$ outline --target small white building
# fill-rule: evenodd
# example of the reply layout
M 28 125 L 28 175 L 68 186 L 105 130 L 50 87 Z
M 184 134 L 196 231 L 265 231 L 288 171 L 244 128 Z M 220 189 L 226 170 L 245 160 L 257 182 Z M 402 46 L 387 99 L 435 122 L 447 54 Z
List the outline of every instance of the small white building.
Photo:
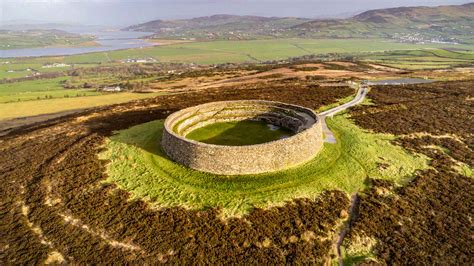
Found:
M 67 67 L 71 66 L 69 64 L 61 63 L 55 63 L 51 64 L 43 65 L 42 68 L 56 68 Z
M 122 90 L 123 89 L 119 86 L 109 86 L 111 87 L 106 87 L 102 88 L 102 91 L 105 92 L 121 92 Z
M 131 58 L 124 60 L 120 61 L 123 63 L 152 63 L 158 61 L 155 59 L 150 57 L 148 58 Z

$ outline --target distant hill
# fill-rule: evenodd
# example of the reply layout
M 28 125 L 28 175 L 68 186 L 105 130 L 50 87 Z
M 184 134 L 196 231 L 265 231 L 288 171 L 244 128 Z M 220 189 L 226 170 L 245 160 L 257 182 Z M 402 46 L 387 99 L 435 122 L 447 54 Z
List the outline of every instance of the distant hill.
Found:
M 367 11 L 353 17 L 354 20 L 362 22 L 385 23 L 403 25 L 411 23 L 436 23 L 457 22 L 465 20 L 470 20 L 474 19 L 474 3 L 468 3 L 470 4 L 448 6 L 430 7 L 404 7 L 385 9 Z
M 43 30 L 4 30 L 0 29 L 0 50 L 11 49 L 17 49 L 39 47 L 62 46 L 60 47 L 77 46 L 86 46 L 95 45 L 93 36 L 84 36 L 60 30 L 53 29 Z
M 183 30 L 202 29 L 218 26 L 225 26 L 239 28 L 245 28 L 249 25 L 252 25 L 256 23 L 266 23 L 279 20 L 282 18 L 273 18 L 254 16 L 219 15 L 212 15 L 214 16 L 200 17 L 191 19 L 173 20 L 156 20 L 126 28 L 127 30 L 144 31 L 152 31 L 156 32 L 165 31 L 169 31 L 175 29 Z
M 474 3 L 462 5 L 445 6 L 433 7 L 404 7 L 374 10 L 364 12 L 349 19 L 341 20 L 315 20 L 297 25 L 292 28 L 299 36 L 324 37 L 377 37 L 394 38 L 417 41 L 424 39 L 439 39 L 439 41 L 448 41 L 454 39 L 471 39 L 474 32 Z
M 141 24 L 131 26 L 124 29 L 125 30 L 155 32 L 157 36 L 168 37 L 172 37 L 216 39 L 246 39 L 258 37 L 278 37 L 283 29 L 290 28 L 299 24 L 311 21 L 310 19 L 285 17 L 287 18 L 271 17 L 247 16 L 225 15 L 214 15 L 212 16 L 202 17 L 190 19 L 174 20 L 156 20 Z
M 291 18 L 221 15 L 179 20 L 157 20 L 129 27 L 124 30 L 155 32 L 154 38 L 211 39 L 237 39 L 298 37 L 309 38 L 388 38 L 395 39 L 405 42 L 463 42 L 474 43 L 474 7 L 474 3 L 460 5 L 429 7 L 404 7 L 373 10 L 367 11 L 347 19 L 325 19 L 313 20 L 302 18 Z

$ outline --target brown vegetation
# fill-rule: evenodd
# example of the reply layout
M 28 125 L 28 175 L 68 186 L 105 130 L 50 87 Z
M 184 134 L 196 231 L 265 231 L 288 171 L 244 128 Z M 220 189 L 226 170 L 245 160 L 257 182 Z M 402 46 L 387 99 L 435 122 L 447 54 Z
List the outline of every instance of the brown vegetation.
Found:
M 142 200 L 131 200 L 128 193 L 115 187 L 101 183 L 105 178 L 105 162 L 98 159 L 97 155 L 106 138 L 114 131 L 156 119 L 162 119 L 175 110 L 209 101 L 244 99 L 267 99 L 303 105 L 314 109 L 350 95 L 353 91 L 349 87 L 321 88 L 299 80 L 288 89 L 289 83 L 261 84 L 221 89 L 212 89 L 178 95 L 161 97 L 89 111 L 81 115 L 75 115 L 20 129 L 1 139 L 0 181 L 4 184 L 0 189 L 1 200 L 0 211 L 0 261 L 4 263 L 21 264 L 42 263 L 46 261 L 85 263 L 169 263 L 182 264 L 209 263 L 249 263 L 253 264 L 284 263 L 322 263 L 330 258 L 332 239 L 350 201 L 343 192 L 327 192 L 315 200 L 302 199 L 289 202 L 284 206 L 263 210 L 257 209 L 247 216 L 224 221 L 219 218 L 219 209 L 187 210 L 182 208 L 152 209 Z
M 128 193 L 113 186 L 103 184 L 105 163 L 96 157 L 106 137 L 115 131 L 156 119 L 163 119 L 172 112 L 187 107 L 212 101 L 246 99 L 264 99 L 301 105 L 315 109 L 351 95 L 354 91 L 348 87 L 321 87 L 309 81 L 296 78 L 276 81 L 268 80 L 247 84 L 205 89 L 97 109 L 18 129 L 0 139 L 0 180 L 3 185 L 0 189 L 0 262 L 7 264 L 41 263 L 47 260 L 81 263 L 213 263 L 267 263 L 323 263 L 330 259 L 332 240 L 341 221 L 347 217 L 349 200 L 343 192 L 330 191 L 315 200 L 301 199 L 266 210 L 258 209 L 244 217 L 224 221 L 219 218 L 219 209 L 187 210 L 182 208 L 152 209 L 143 201 L 131 200 Z M 412 182 L 400 189 L 390 183 L 371 179 L 373 187 L 361 194 L 357 215 L 352 224 L 352 229 L 344 244 L 350 247 L 359 236 L 375 239 L 374 252 L 379 262 L 398 264 L 473 264 L 472 239 L 472 208 L 474 185 L 472 178 L 461 175 L 454 169 L 458 162 L 473 166 L 473 81 L 463 81 L 404 86 L 374 87 L 369 95 L 374 104 L 354 108 L 350 114 L 360 126 L 373 131 L 402 135 L 396 142 L 409 150 L 420 152 L 432 158 L 433 169 L 418 173 Z
M 402 188 L 394 188 L 392 183 L 373 181 L 374 185 L 370 190 L 363 193 L 359 207 L 359 214 L 353 226 L 351 236 L 345 243 L 350 247 L 358 237 L 374 238 L 377 242 L 373 250 L 379 260 L 389 263 L 400 264 L 473 264 L 472 222 L 474 194 L 474 183 L 472 178 L 461 175 L 455 170 L 456 162 L 463 162 L 472 167 L 474 162 L 473 158 L 473 123 L 472 119 L 473 109 L 473 81 L 439 83 L 398 87 L 375 87 L 369 94 L 375 105 L 359 107 L 353 113 L 356 122 L 366 128 L 379 132 L 407 135 L 396 141 L 409 150 L 420 152 L 432 158 L 433 169 L 419 173 L 410 184 Z

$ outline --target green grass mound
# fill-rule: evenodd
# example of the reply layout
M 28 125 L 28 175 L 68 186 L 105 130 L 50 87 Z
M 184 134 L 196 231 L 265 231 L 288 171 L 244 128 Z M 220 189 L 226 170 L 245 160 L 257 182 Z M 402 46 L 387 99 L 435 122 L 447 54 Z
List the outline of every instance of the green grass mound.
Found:
M 261 121 L 256 121 L 247 120 L 243 121 L 221 122 L 212 124 L 199 128 L 187 134 L 186 138 L 210 144 L 234 146 L 238 146 L 260 144 L 284 138 L 293 135 L 292 131 L 282 128 L 278 128 L 272 127 L 266 123 Z
M 322 191 L 336 189 L 351 193 L 365 188 L 365 181 L 367 177 L 391 180 L 401 185 L 410 180 L 416 170 L 428 168 L 426 157 L 410 154 L 398 146 L 391 145 L 394 136 L 368 133 L 357 127 L 346 116 L 338 116 L 326 121 L 337 137 L 337 144 L 325 144 L 318 156 L 302 166 L 275 173 L 228 177 L 199 172 L 174 163 L 165 154 L 160 145 L 163 128 L 163 120 L 155 121 L 136 126 L 119 132 L 107 142 L 105 152 L 101 153 L 100 158 L 110 160 L 107 182 L 116 183 L 119 187 L 131 192 L 134 197 L 147 200 L 156 207 L 180 206 L 199 209 L 213 207 L 223 208 L 223 216 L 243 215 L 254 207 L 265 207 L 283 204 L 295 198 L 316 198 Z

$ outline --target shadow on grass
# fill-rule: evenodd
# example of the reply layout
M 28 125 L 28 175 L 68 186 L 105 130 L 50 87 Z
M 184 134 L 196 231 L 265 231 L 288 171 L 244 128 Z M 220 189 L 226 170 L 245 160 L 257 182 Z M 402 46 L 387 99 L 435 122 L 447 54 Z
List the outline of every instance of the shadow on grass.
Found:
M 163 121 L 153 121 L 124 130 L 112 137 L 101 157 L 111 162 L 108 166 L 108 182 L 115 182 L 138 198 L 147 198 L 166 206 L 181 205 L 199 209 L 207 206 L 220 207 L 229 215 L 242 214 L 255 207 L 265 207 L 282 203 L 295 198 L 313 198 L 326 190 L 341 190 L 349 194 L 363 189 L 370 185 L 367 181 L 368 176 L 399 182 L 410 180 L 416 170 L 424 167 L 424 159 L 411 156 L 400 148 L 392 145 L 389 137 L 365 133 L 355 126 L 346 117 L 336 117 L 329 121 L 329 125 L 334 131 L 339 141 L 335 144 L 325 144 L 323 150 L 313 159 L 305 164 L 277 172 L 255 175 L 233 176 L 222 176 L 196 171 L 175 163 L 166 156 L 160 144 L 163 131 Z M 378 166 L 382 161 L 390 167 L 382 169 Z M 382 154 L 385 158 L 381 159 Z
M 229 122 L 215 123 L 195 130 L 188 134 L 187 138 L 209 144 L 235 146 L 239 146 L 261 144 L 268 142 L 277 140 L 288 137 L 295 134 L 290 130 L 280 127 L 276 127 L 272 128 L 271 125 L 262 121 L 252 120 L 245 120 L 243 121 Z

